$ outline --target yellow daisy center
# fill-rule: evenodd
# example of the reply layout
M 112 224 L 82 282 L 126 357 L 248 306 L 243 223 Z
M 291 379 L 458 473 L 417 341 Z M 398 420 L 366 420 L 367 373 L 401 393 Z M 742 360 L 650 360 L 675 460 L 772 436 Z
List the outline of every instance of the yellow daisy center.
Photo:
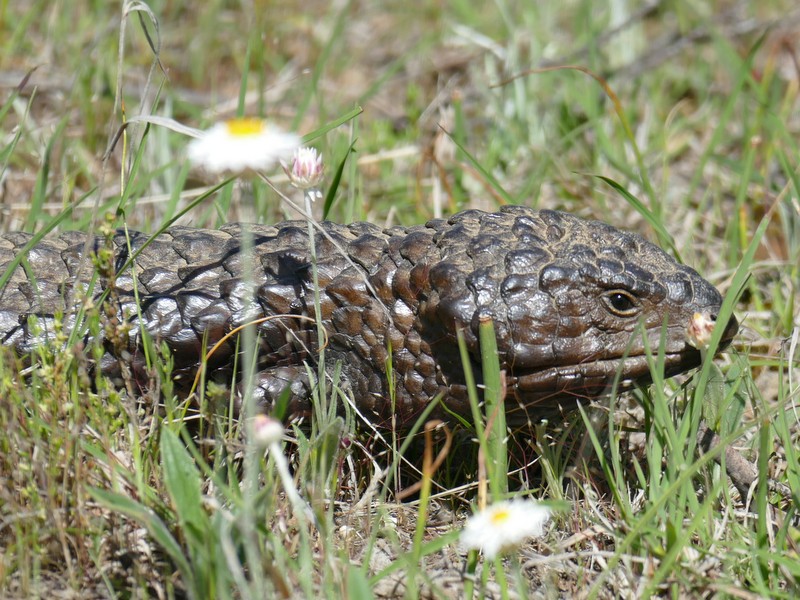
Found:
M 260 135 L 265 131 L 265 123 L 263 120 L 255 118 L 239 118 L 227 121 L 226 124 L 227 129 L 230 134 L 235 137 L 244 137 Z
M 495 511 L 491 515 L 490 520 L 493 525 L 498 526 L 503 524 L 510 519 L 510 511 L 506 509 L 500 509 Z

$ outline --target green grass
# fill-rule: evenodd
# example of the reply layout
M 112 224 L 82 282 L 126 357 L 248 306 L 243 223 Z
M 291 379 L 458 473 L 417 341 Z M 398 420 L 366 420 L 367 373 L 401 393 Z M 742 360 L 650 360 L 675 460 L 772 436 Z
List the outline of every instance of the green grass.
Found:
M 510 464 L 509 485 L 557 502 L 553 527 L 506 562 L 484 563 L 459 551 L 456 540 L 463 519 L 479 498 L 477 482 L 425 464 L 403 464 L 410 449 L 389 434 L 374 440 L 334 409 L 347 405 L 333 380 L 314 400 L 321 407 L 308 430 L 291 429 L 283 444 L 308 515 L 287 496 L 276 457 L 248 443 L 244 423 L 210 414 L 231 400 L 228 390 L 207 391 L 199 410 L 171 397 L 169 356 L 149 347 L 150 377 L 162 385 L 161 403 L 137 403 L 87 368 L 102 348 L 41 353 L 33 370 L 4 352 L 0 377 L 0 596 L 44 598 L 65 587 L 88 597 L 299 597 L 450 596 L 468 560 L 476 597 L 517 587 L 562 596 L 795 596 L 798 592 L 798 342 L 800 266 L 800 208 L 797 11 L 791 2 L 741 3 L 739 24 L 764 23 L 735 36 L 723 4 L 666 3 L 612 37 L 604 35 L 635 15 L 621 3 L 454 3 L 309 5 L 306 11 L 261 1 L 248 9 L 226 3 L 153 2 L 127 14 L 114 2 L 69 2 L 0 2 L 0 225 L 4 230 L 101 229 L 107 224 L 154 232 L 172 222 L 211 227 L 234 220 L 273 222 L 292 214 L 264 182 L 214 184 L 189 169 L 184 157 L 187 138 L 165 128 L 133 123 L 104 160 L 110 142 L 126 118 L 154 115 L 201 127 L 232 114 L 264 115 L 313 139 L 327 162 L 330 219 L 411 224 L 467 207 L 495 208 L 501 201 L 566 210 L 641 232 L 677 254 L 727 293 L 725 308 L 745 323 L 733 350 L 679 381 L 662 381 L 589 410 L 572 423 L 537 425 L 536 437 L 505 437 L 478 418 L 467 440 L 478 439 L 490 465 Z M 694 452 L 700 418 L 757 463 L 761 475 L 746 508 L 712 456 Z M 416 499 L 396 504 L 393 494 L 413 480 L 423 482 Z M 700 32 L 673 56 L 658 41 Z M 767 487 L 768 476 L 789 486 L 793 498 L 782 498 Z M 102 315 L 89 309 L 88 328 L 104 327 Z M 530 71 L 553 65 L 577 65 L 587 70 Z M 494 498 L 507 493 L 501 476 L 490 487 Z M 477 454 L 473 440 L 463 452 Z

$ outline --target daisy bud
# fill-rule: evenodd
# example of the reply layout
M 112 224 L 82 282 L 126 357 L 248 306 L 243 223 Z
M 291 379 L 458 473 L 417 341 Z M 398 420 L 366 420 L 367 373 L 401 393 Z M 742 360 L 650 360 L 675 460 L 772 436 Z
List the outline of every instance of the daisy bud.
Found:
M 259 446 L 266 448 L 282 439 L 284 432 L 284 425 L 279 421 L 266 415 L 260 414 L 252 418 L 251 422 L 252 432 L 252 441 Z
M 291 164 L 281 161 L 283 168 L 289 178 L 291 184 L 295 187 L 302 190 L 306 190 L 317 188 L 323 179 L 324 171 L 324 167 L 321 154 L 319 154 L 315 148 L 309 147 L 301 147 L 296 149 Z
M 708 347 L 714 327 L 715 321 L 706 313 L 700 313 L 696 312 L 691 319 L 687 331 L 687 339 L 689 344 L 698 349 L 704 349 Z

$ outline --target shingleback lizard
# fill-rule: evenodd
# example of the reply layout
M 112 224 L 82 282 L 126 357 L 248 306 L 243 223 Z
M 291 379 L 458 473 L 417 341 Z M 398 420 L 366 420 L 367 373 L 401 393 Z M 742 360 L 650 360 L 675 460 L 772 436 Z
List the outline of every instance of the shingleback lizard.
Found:
M 719 292 L 697 273 L 640 236 L 560 212 L 506 206 L 495 214 L 472 210 L 420 226 L 383 228 L 367 223 L 321 224 L 328 236 L 316 233 L 322 318 L 328 338 L 326 362 L 341 361 L 341 375 L 362 414 L 380 426 L 391 422 L 390 381 L 394 382 L 396 417 L 400 427 L 406 427 L 440 393 L 449 411 L 470 415 L 455 330 L 463 329 L 475 373 L 479 375 L 478 319 L 490 316 L 496 329 L 500 363 L 507 380 L 506 406 L 510 425 L 536 420 L 605 394 L 619 372 L 624 388 L 650 377 L 639 323 L 643 324 L 650 347 L 656 350 L 665 331 L 665 375 L 674 375 L 700 365 L 701 354 L 687 342 L 686 330 L 695 312 L 715 321 L 722 302 Z M 292 221 L 271 226 L 230 224 L 217 230 L 170 227 L 136 256 L 134 269 L 120 270 L 130 257 L 124 233 L 115 235 L 117 309 L 131 324 L 125 360 L 142 381 L 141 325 L 156 341 L 167 343 L 174 357 L 176 382 L 192 381 L 204 351 L 234 328 L 266 315 L 315 315 L 306 222 Z M 86 243 L 85 233 L 67 232 L 40 242 L 27 254 L 28 271 L 19 265 L 0 293 L 0 341 L 27 354 L 53 330 L 55 313 L 66 313 L 65 327 L 75 327 L 75 306 L 91 275 L 91 263 L 81 259 Z M 296 415 L 309 410 L 309 386 L 303 361 L 314 361 L 318 350 L 316 326 L 308 320 L 277 317 L 258 326 L 260 349 L 256 396 L 266 408 L 289 386 L 292 409 Z M 207 376 L 231 380 L 236 346 L 233 338 L 212 354 Z M 29 234 L 11 233 L 0 236 L 0 275 L 31 238 Z M 245 226 L 253 238 L 252 280 L 246 281 L 240 235 Z M 119 361 L 111 342 L 104 340 L 106 351 L 99 368 L 111 377 L 119 377 Z M 149 239 L 147 235 L 131 232 L 130 243 L 134 253 Z M 726 346 L 739 328 L 731 317 L 721 343 Z M 140 324 L 133 293 L 134 276 L 138 287 Z M 29 326 L 28 315 L 36 315 L 39 333 Z M 99 280 L 91 293 L 98 298 L 104 282 Z M 386 373 L 391 351 L 391 379 Z

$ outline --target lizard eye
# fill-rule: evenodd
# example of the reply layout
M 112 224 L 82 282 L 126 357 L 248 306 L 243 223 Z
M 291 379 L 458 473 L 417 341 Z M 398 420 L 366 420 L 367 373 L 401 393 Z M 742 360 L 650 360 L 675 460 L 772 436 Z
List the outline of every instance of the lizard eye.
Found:
M 624 290 L 612 290 L 604 293 L 603 298 L 609 311 L 614 314 L 621 317 L 631 317 L 639 314 L 639 304 L 636 298 L 631 294 Z

